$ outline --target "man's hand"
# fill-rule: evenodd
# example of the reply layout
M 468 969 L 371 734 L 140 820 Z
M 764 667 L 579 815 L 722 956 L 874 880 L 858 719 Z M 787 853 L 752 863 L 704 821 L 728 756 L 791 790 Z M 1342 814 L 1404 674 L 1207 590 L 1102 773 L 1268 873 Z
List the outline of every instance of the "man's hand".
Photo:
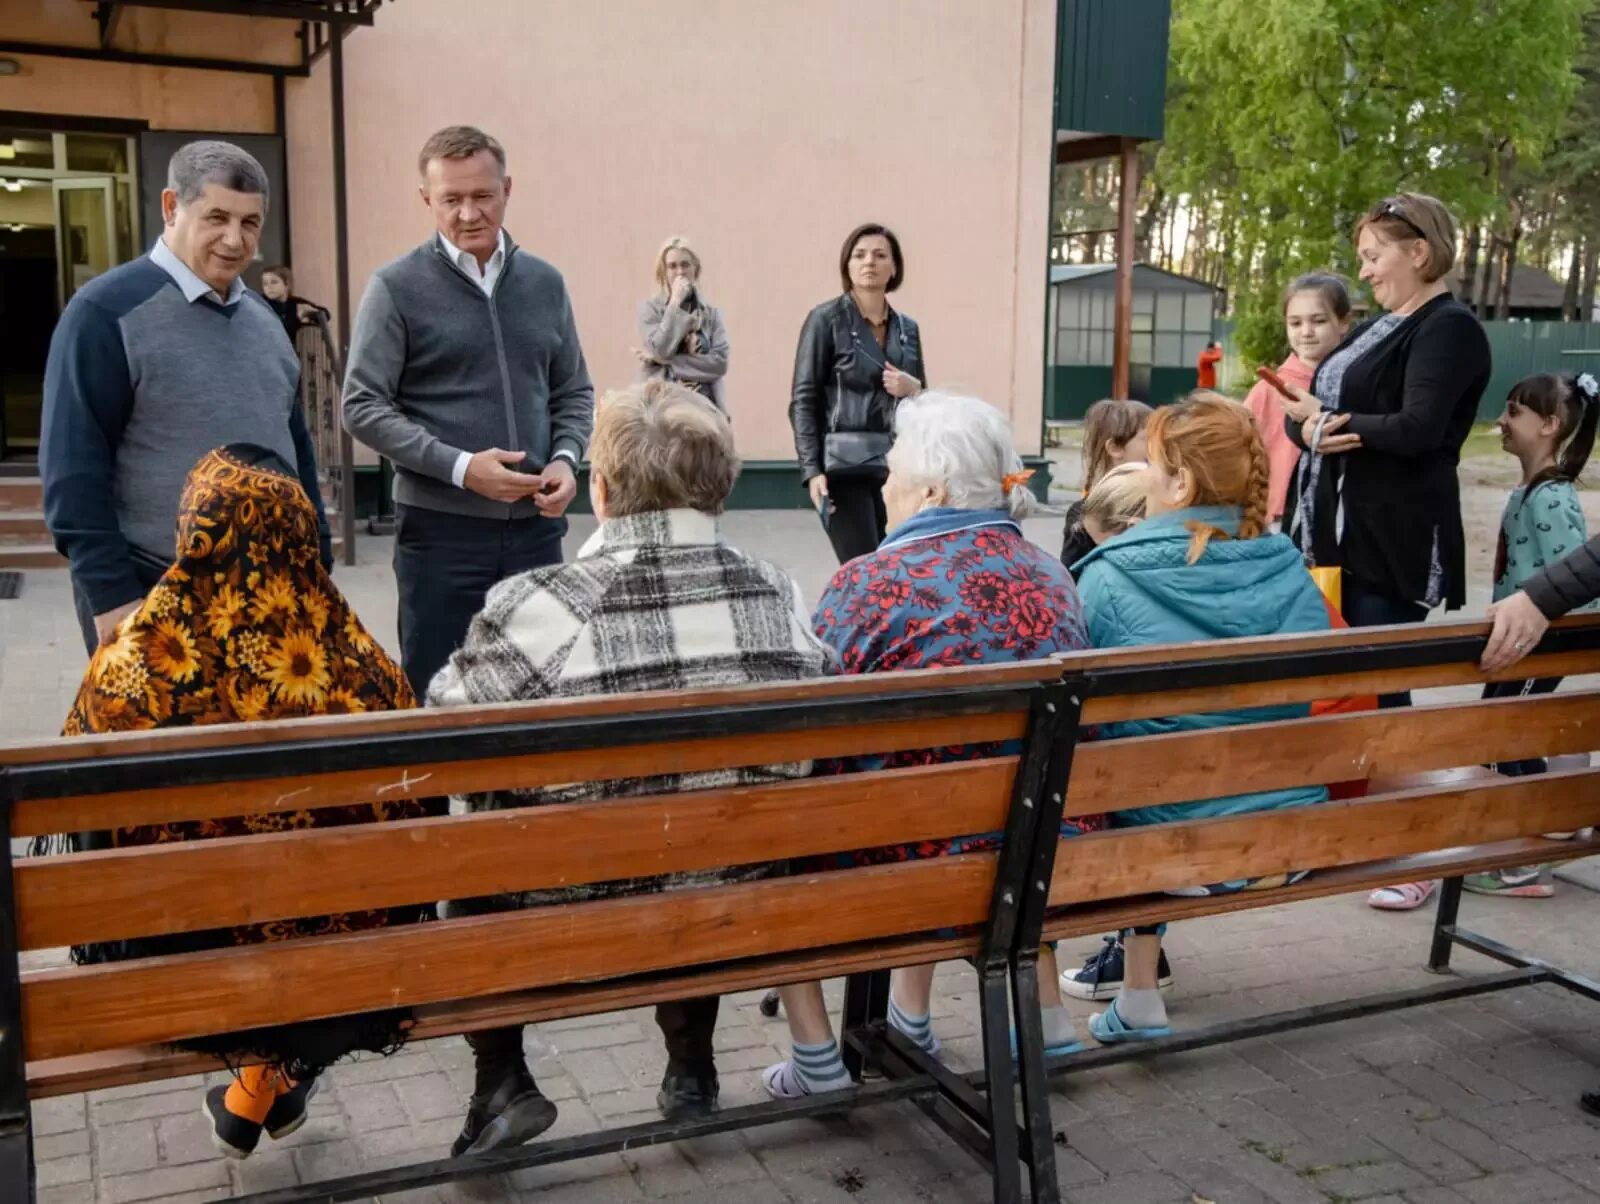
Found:
M 1516 664 L 1536 646 L 1549 627 L 1549 621 L 1524 591 L 1520 591 L 1489 607 L 1487 614 L 1493 622 L 1492 632 L 1480 661 L 1480 669 L 1487 673 L 1495 672 Z
M 549 518 L 560 517 L 577 494 L 576 476 L 570 463 L 564 456 L 552 459 L 546 466 L 541 478 L 542 485 L 540 491 L 534 494 L 533 500 L 541 516 Z
M 142 604 L 142 600 L 135 600 L 124 605 L 95 616 L 94 621 L 98 642 L 101 646 L 113 642 L 116 637 L 117 629 L 124 618 L 135 612 Z
M 469 461 L 463 482 L 467 489 L 495 501 L 510 504 L 539 492 L 546 482 L 543 477 L 514 471 L 506 465 L 521 463 L 525 458 L 525 453 L 492 448 L 474 454 Z
M 903 372 L 891 365 L 886 365 L 883 375 L 883 388 L 892 396 L 898 399 L 902 399 L 913 396 L 921 390 L 922 384 L 915 377 Z

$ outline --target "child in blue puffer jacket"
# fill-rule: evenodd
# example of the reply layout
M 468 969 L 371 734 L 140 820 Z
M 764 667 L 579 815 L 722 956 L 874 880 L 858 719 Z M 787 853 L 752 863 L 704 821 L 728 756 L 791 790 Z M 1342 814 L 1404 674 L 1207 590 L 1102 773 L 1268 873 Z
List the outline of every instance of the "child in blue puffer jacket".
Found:
M 1175 405 L 1158 410 L 1147 427 L 1146 520 L 1102 544 L 1080 563 L 1079 589 L 1093 647 L 1108 648 L 1327 630 L 1328 611 L 1295 546 L 1285 535 L 1266 533 L 1270 465 L 1248 408 L 1219 395 L 1201 390 Z M 1091 1030 L 1100 1042 L 1146 1039 L 1170 1032 L 1157 981 L 1163 925 L 1123 934 L 1126 955 L 1124 983 L 1110 1008 L 1091 1019 Z M 1294 807 L 1326 801 L 1328 791 L 1318 786 L 1234 795 L 1183 803 L 1127 809 L 1111 814 L 1112 825 L 1129 826 Z M 1113 723 L 1100 728 L 1100 739 L 1194 730 L 1308 715 L 1308 703 Z M 1283 884 L 1284 876 L 1267 881 L 1218 883 L 1174 893 L 1207 894 Z

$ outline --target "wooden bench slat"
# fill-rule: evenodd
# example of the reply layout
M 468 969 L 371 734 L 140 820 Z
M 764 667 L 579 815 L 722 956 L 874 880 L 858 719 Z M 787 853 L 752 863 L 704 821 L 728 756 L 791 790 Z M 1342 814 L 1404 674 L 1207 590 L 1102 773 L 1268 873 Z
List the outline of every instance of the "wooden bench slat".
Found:
M 636 973 L 891 937 L 979 923 L 987 918 L 997 856 L 979 853 L 718 887 L 674 891 L 357 933 L 259 944 L 202 953 L 111 964 L 27 972 L 23 976 L 24 1028 L 29 1059 L 50 1058 L 396 1006 L 411 1006 L 617 976 L 620 969 Z
M 1401 724 L 1391 712 L 1377 711 L 1082 743 L 1075 751 L 1067 799 L 1067 815 L 1095 813 L 1206 798 L 1225 782 L 1230 793 L 1365 779 L 1373 776 L 1600 749 L 1600 690 L 1410 708 Z
M 1481 685 L 1487 681 L 1518 681 L 1539 677 L 1571 677 L 1600 672 L 1600 652 L 1531 655 L 1509 669 L 1485 676 L 1475 665 L 1455 663 L 1423 667 L 1329 674 L 1315 677 L 1289 678 L 1235 685 L 1220 685 L 1089 698 L 1085 702 L 1082 722 L 1092 724 L 1202 712 L 1214 712 L 1446 686 Z
M 14 868 L 19 947 L 30 949 L 242 925 L 272 920 L 738 865 L 1001 830 L 1005 824 L 1018 764 L 1012 757 L 675 794 L 547 806 L 393 823 L 289 831 L 23 860 Z
M 1396 624 L 1331 631 L 1310 632 L 1085 651 L 1063 654 L 1061 662 L 1069 675 L 1079 672 L 1142 666 L 1176 666 L 1196 662 L 1263 657 L 1278 658 L 1289 654 L 1322 650 L 1331 647 L 1377 647 L 1412 644 L 1422 640 L 1461 638 L 1487 639 L 1493 627 L 1489 621 L 1479 619 L 1429 623 L 1424 628 L 1414 624 Z M 1575 615 L 1553 624 L 1559 629 L 1600 627 L 1600 615 Z M 1590 655 L 1600 659 L 1600 649 Z
M 1450 847 L 1469 841 L 1479 843 L 1600 824 L 1600 771 L 1587 769 L 1516 778 L 1488 774 L 1481 784 L 1423 788 L 1366 798 L 1282 810 L 1110 830 L 1059 842 L 1049 895 L 1053 905 L 1112 899 L 1297 870 L 1315 870 Z
M 74 738 L 0 742 L 0 766 L 26 765 L 153 752 L 172 752 L 321 739 L 357 740 L 370 735 L 465 730 L 502 724 L 536 725 L 558 719 L 675 712 L 703 708 L 831 699 L 1053 682 L 1061 675 L 1056 658 L 999 665 L 904 671 L 888 674 L 840 676 L 780 683 L 679 691 L 662 690 L 517 703 L 313 717 L 252 723 L 82 736 Z
M 436 1039 L 491 1027 L 540 1022 L 651 1005 L 664 1001 L 737 992 L 906 965 L 918 965 L 976 955 L 981 937 L 974 933 L 941 938 L 914 937 L 871 942 L 814 952 L 751 959 L 686 974 L 650 975 L 621 981 L 525 992 L 419 1007 L 409 1039 L 413 1041 Z M 138 1046 L 27 1063 L 29 1095 L 36 1099 L 223 1069 L 219 1059 L 160 1046 Z
M 1150 895 L 1058 908 L 1046 917 L 1042 931 L 1043 940 L 1059 940 L 1108 932 L 1127 927 L 1198 918 L 1366 890 L 1395 883 L 1456 876 L 1540 862 L 1553 863 L 1600 854 L 1600 836 L 1574 841 L 1552 841 L 1537 837 L 1525 837 L 1475 846 L 1433 851 L 1411 856 L 1379 859 L 1316 872 L 1295 885 L 1268 890 L 1201 897 Z
M 314 775 L 287 773 L 281 777 L 196 786 L 177 786 L 53 799 L 21 799 L 13 807 L 12 835 L 29 836 L 65 831 L 87 831 L 217 817 L 302 810 L 378 800 L 470 793 L 511 786 L 525 787 L 696 771 L 1022 738 L 1028 716 L 1020 711 L 820 728 L 756 736 L 715 737 L 699 740 L 435 763 L 410 767 L 341 771 Z

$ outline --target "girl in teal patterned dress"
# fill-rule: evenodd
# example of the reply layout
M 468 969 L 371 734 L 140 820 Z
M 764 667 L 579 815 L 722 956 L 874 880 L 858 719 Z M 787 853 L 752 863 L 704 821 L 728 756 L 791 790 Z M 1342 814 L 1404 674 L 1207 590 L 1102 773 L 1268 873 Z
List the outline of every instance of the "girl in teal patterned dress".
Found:
M 1577 495 L 1576 480 L 1592 450 L 1600 411 L 1600 384 L 1588 373 L 1575 377 L 1540 374 L 1525 379 L 1513 387 L 1497 425 L 1505 451 L 1517 457 L 1522 467 L 1522 483 L 1510 494 L 1501 521 L 1494 571 L 1494 601 L 1499 601 L 1519 591 L 1530 577 L 1583 545 L 1588 537 L 1585 518 Z M 1549 897 L 1553 892 L 1548 867 L 1535 865 L 1466 876 L 1464 888 L 1478 893 L 1531 898 Z M 1485 698 L 1551 693 L 1559 683 L 1559 677 L 1488 684 Z M 1498 763 L 1494 768 L 1508 777 L 1546 772 L 1547 764 L 1542 758 Z

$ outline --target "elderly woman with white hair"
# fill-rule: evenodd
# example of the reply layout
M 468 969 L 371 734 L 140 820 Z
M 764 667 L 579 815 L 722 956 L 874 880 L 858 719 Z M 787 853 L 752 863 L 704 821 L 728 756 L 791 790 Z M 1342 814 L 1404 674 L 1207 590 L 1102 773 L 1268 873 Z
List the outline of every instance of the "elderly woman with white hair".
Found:
M 1040 509 L 1012 443 L 1011 427 L 999 411 L 977 399 L 933 391 L 900 402 L 883 494 L 890 531 L 877 551 L 851 561 L 837 572 L 818 605 L 813 622 L 818 636 L 838 653 L 843 673 L 862 673 L 1023 661 L 1088 647 L 1085 624 L 1072 578 L 1060 561 L 1025 538 L 1019 521 Z M 762 1080 L 772 1096 L 790 1098 L 851 1086 L 824 1006 L 820 983 L 781 988 L 793 1040 L 792 1058 L 768 1068 Z M 888 1022 L 931 1054 L 940 1048 L 929 1023 L 933 965 L 894 971 Z M 846 866 L 898 861 L 997 847 L 1002 834 L 992 833 L 860 851 L 843 856 Z M 994 743 L 853 758 L 842 771 L 1004 755 L 1017 749 Z M 1071 1019 L 1061 1005 L 1052 957 L 1046 950 L 1040 977 L 1046 1044 L 1052 1054 L 1076 1048 Z M 1097 817 L 1062 824 L 1064 837 L 1104 824 Z

